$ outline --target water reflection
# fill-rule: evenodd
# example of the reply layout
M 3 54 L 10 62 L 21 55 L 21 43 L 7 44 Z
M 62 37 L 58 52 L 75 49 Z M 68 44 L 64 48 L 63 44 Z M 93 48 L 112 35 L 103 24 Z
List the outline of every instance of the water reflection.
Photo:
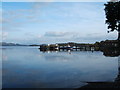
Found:
M 99 50 L 99 51 L 102 51 L 104 56 L 109 56 L 109 57 L 116 57 L 120 55 L 120 48 L 117 49 L 116 48 L 112 49 L 113 48 L 101 49 L 101 50 Z M 50 52 L 68 52 L 69 54 L 71 54 L 71 52 L 81 52 L 79 49 L 76 49 L 76 51 L 70 49 L 60 49 L 60 50 L 59 49 L 51 49 L 51 50 L 46 50 L 46 49 L 39 49 L 40 50 L 40 52 L 42 52 L 45 53 L 45 52 L 50 53 Z M 94 50 L 90 50 L 91 52 L 94 52 Z M 82 50 L 82 51 L 86 51 L 87 52 L 86 50 Z M 97 51 L 98 51 L 98 50 Z
M 120 55 L 118 58 L 118 74 L 116 80 L 115 78 L 115 82 L 118 82 L 120 85 Z
M 106 57 L 102 55 L 103 53 L 104 52 L 96 51 L 93 52 L 91 51 L 46 51 L 49 53 L 39 51 L 39 49 L 35 48 L 29 48 L 25 47 L 27 48 L 15 48 L 11 49 L 7 48 L 3 50 L 3 88 L 16 88 L 14 87 L 21 88 L 25 88 L 23 87 L 30 88 L 77 88 L 86 85 L 86 82 L 99 82 L 115 81 L 115 77 L 117 82 L 118 79 L 116 75 L 117 75 L 117 67 L 118 69 L 117 62 L 117 57 Z
M 120 55 L 120 49 L 106 49 L 102 51 L 103 53 L 103 55 L 111 57 L 116 57 Z
M 109 48 L 107 49 L 100 50 L 102 51 L 104 56 L 109 57 L 118 57 L 118 73 L 116 78 L 114 78 L 116 79 L 112 81 L 114 82 L 96 82 L 92 81 L 94 82 L 86 81 L 87 85 L 86 85 L 80 88 L 102 88 L 100 87 L 105 88 L 103 87 L 112 88 L 120 88 L 120 48 L 116 49 Z M 63 49 L 63 52 L 68 52 L 70 55 L 73 51 L 72 50 L 68 50 L 64 51 Z M 40 50 L 40 51 L 45 52 L 47 51 Z M 48 52 L 55 52 L 51 50 L 51 51 Z M 94 52 L 93 50 L 92 53 Z M 59 52 L 61 52 L 60 50 Z
M 88 84 L 80 88 L 120 88 L 120 53 L 119 49 L 117 50 L 107 50 L 103 51 L 103 55 L 107 56 L 114 57 L 118 56 L 118 72 L 116 77 L 114 81 L 112 82 L 87 82 Z

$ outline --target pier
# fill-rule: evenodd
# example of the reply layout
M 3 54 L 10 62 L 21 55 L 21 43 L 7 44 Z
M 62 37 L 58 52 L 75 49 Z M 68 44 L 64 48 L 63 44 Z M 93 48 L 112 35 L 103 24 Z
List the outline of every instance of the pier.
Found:
M 81 43 L 67 42 L 69 43 L 63 43 L 49 44 L 44 44 L 40 45 L 40 51 L 66 51 L 70 50 L 71 51 L 100 51 L 104 52 L 105 56 L 107 52 L 108 53 L 112 54 L 109 52 L 113 52 L 113 54 L 117 54 L 116 53 L 118 54 L 118 52 L 120 49 L 120 45 L 118 40 L 104 40 L 106 41 L 97 42 L 93 44 Z
M 94 46 L 96 45 L 90 44 L 86 44 L 72 43 L 61 43 L 57 44 L 44 44 L 40 45 L 40 50 L 43 51 L 53 50 L 54 51 L 69 51 L 67 50 L 76 51 L 91 51 L 98 50 L 99 47 Z

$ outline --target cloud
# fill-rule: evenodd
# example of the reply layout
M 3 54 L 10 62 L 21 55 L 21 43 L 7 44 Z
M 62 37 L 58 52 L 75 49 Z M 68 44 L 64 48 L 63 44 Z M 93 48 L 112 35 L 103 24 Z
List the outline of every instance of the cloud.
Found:
M 120 0 L 108 0 L 111 2 L 118 2 Z
M 1 0 L 4 2 L 52 2 L 57 0 Z
M 24 28 L 24 26 L 28 25 L 33 23 L 33 24 L 41 22 L 43 22 L 43 20 L 39 18 L 41 14 L 40 9 L 41 7 L 45 5 L 46 4 L 41 5 L 43 4 L 36 2 L 37 3 L 32 2 L 34 3 L 30 3 L 28 8 L 30 9 L 24 8 L 23 10 L 22 7 L 19 8 L 18 7 L 14 6 L 12 8 L 14 7 L 14 8 L 18 8 L 18 9 L 9 9 L 7 8 L 11 8 L 11 7 L 12 6 L 5 6 L 7 5 L 3 3 L 3 4 L 2 8 L 3 6 L 2 12 L 3 10 L 2 15 L 2 19 L 0 18 L 1 23 L 2 21 L 3 26 L 3 30 L 6 31 L 18 31 L 22 28 Z
M 60 42 L 58 43 L 67 42 L 71 42 L 86 43 L 93 43 L 97 41 L 103 41 L 101 40 L 112 39 L 110 40 L 114 39 L 117 39 L 117 33 L 116 32 L 114 33 L 108 34 L 94 33 L 86 34 L 82 35 L 82 33 L 78 32 L 59 32 L 55 31 L 57 32 L 53 31 L 55 32 L 51 31 L 53 32 L 47 32 L 42 36 L 40 37 L 38 41 L 42 43 L 55 43 Z
M 0 7 L 0 25 L 2 22 L 2 7 Z
M 116 32 L 115 33 L 107 34 L 103 33 L 105 34 L 101 33 L 92 33 L 84 35 L 85 36 L 76 35 L 76 37 L 74 37 L 75 42 L 76 40 L 79 41 L 77 40 L 84 42 L 93 42 L 93 43 L 97 41 L 100 41 L 108 39 L 110 39 L 108 40 L 112 39 L 110 40 L 117 39 L 117 35 Z
M 8 2 L 105 2 L 107 0 L 3 0 L 1 1 Z
M 81 33 L 77 32 L 63 32 L 65 31 L 61 32 L 57 31 L 53 31 L 51 32 L 47 32 L 42 35 L 38 33 L 37 35 L 35 32 L 29 32 L 24 35 L 27 37 L 23 38 L 25 37 L 19 38 L 20 37 L 12 39 L 13 42 L 19 41 L 19 43 L 28 44 L 41 44 L 56 43 L 61 43 L 70 42 L 85 43 L 95 43 L 96 41 L 100 41 L 108 39 L 114 40 L 112 39 L 117 39 L 117 33 L 104 34 L 98 33 L 94 33 L 82 35 Z M 8 34 L 7 33 L 5 34 L 4 32 L 4 37 L 7 37 Z
M 49 31 L 51 32 L 46 32 L 44 36 L 51 37 L 64 37 L 74 35 L 74 33 L 72 32 L 61 32 L 53 31 Z
M 1 34 L 0 32 L 0 38 L 1 36 L 3 41 L 4 40 L 7 38 L 8 34 L 8 32 L 2 32 Z
M 104 15 L 103 14 L 104 10 L 103 8 L 105 7 L 102 7 L 103 3 L 58 3 L 41 3 L 35 2 L 37 3 L 32 2 L 34 3 L 29 3 L 28 6 L 26 5 L 22 8 L 18 5 L 19 6 L 15 9 L 11 9 L 16 6 L 5 6 L 8 7 L 4 9 L 3 16 L 3 21 L 2 19 L 3 24 L 3 28 L 4 32 L 9 32 L 10 34 L 8 39 L 15 42 L 16 41 L 20 42 L 33 43 L 49 43 L 64 42 L 68 42 L 72 41 L 77 42 L 91 42 L 89 41 L 95 42 L 95 40 L 101 40 L 105 39 L 106 35 L 107 34 L 103 35 L 99 33 L 105 33 Z M 17 32 L 10 32 L 12 31 L 19 31 Z

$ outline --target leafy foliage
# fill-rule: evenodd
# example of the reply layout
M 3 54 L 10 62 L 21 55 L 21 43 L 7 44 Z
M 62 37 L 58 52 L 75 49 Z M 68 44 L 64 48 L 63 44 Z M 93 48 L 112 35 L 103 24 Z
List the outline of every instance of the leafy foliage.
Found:
M 120 32 L 120 1 L 118 2 L 107 2 L 109 3 L 105 4 L 105 8 L 106 20 L 106 24 L 108 24 L 108 29 L 112 29 L 110 31 L 118 30 L 116 31 Z M 109 31 L 108 30 L 108 32 L 109 32 Z

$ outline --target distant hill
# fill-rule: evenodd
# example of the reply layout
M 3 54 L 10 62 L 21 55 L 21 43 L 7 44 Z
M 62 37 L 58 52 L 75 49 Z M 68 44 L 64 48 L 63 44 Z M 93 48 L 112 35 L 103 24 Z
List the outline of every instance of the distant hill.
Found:
M 19 44 L 15 43 L 12 43 L 0 42 L 0 46 L 28 46 L 26 45 Z
M 33 44 L 31 45 L 28 46 L 39 46 L 41 45 Z

